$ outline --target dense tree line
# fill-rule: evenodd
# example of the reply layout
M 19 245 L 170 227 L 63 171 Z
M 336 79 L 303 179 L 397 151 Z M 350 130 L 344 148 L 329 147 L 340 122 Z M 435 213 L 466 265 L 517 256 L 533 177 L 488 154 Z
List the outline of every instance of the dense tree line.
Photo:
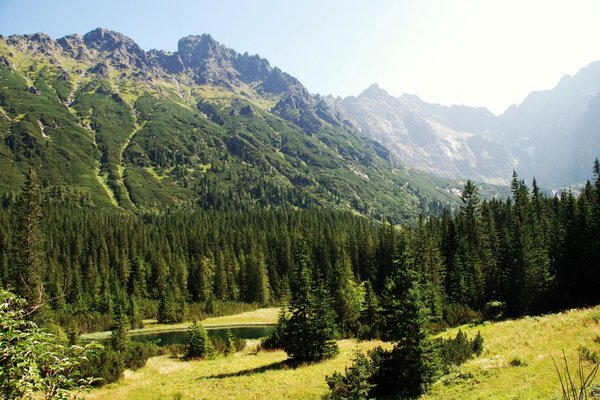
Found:
M 596 161 L 593 183 L 588 182 L 578 194 L 568 191 L 552 197 L 543 195 L 535 180 L 530 188 L 514 174 L 511 198 L 482 200 L 474 183 L 466 183 L 459 212 L 446 211 L 440 216 L 421 220 L 415 227 L 396 227 L 343 212 L 319 209 L 297 210 L 290 209 L 211 212 L 166 211 L 162 213 L 137 215 L 132 213 L 88 208 L 45 200 L 36 208 L 35 176 L 30 177 L 17 203 L 7 203 L 0 211 L 0 279 L 2 286 L 15 288 L 23 297 L 43 297 L 56 315 L 79 315 L 79 319 L 116 315 L 117 310 L 125 310 L 133 326 L 140 324 L 142 317 L 158 316 L 163 322 L 183 319 L 195 303 L 208 313 L 223 302 L 274 304 L 290 299 L 293 287 L 309 276 L 307 283 L 328 295 L 339 335 L 376 335 L 376 312 L 388 278 L 399 264 L 417 272 L 422 297 L 434 322 L 454 324 L 491 310 L 493 304 L 505 307 L 506 314 L 517 315 L 600 302 L 600 167 Z

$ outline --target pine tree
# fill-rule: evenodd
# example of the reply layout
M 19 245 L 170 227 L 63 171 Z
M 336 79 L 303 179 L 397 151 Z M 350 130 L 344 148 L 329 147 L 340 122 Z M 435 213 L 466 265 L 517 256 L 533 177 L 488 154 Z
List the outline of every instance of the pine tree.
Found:
M 235 339 L 231 330 L 227 328 L 226 335 L 226 341 L 225 354 L 228 355 L 234 354 L 236 352 L 236 348 Z
M 115 324 L 111 336 L 111 347 L 120 352 L 123 352 L 127 350 L 129 343 L 129 339 L 127 335 L 129 328 L 129 321 L 123 308 L 122 305 L 118 305 L 116 313 Z
M 418 278 L 415 272 L 398 263 L 396 271 L 388 281 L 385 288 L 382 301 L 383 315 L 383 339 L 395 342 L 394 348 L 381 356 L 379 368 L 375 377 L 376 386 L 374 390 L 376 394 L 383 397 L 394 396 L 401 398 L 415 398 L 426 392 L 434 380 L 439 369 L 439 363 L 436 352 L 428 336 L 427 328 L 428 318 L 427 310 L 423 302 L 418 283 Z
M 25 183 L 17 203 L 16 212 L 17 225 L 14 246 L 15 252 L 14 259 L 15 277 L 14 281 L 16 285 L 17 293 L 26 299 L 28 306 L 33 309 L 38 309 L 42 307 L 44 302 L 44 275 L 42 245 L 43 240 L 40 229 L 40 220 L 42 215 L 40 195 L 37 184 L 37 175 L 35 169 L 30 168 L 26 176 Z
M 358 334 L 358 321 L 364 306 L 365 294 L 365 289 L 364 284 L 357 284 L 354 278 L 350 258 L 344 253 L 338 259 L 334 265 L 330 287 L 332 288 L 333 298 L 333 305 L 336 316 L 336 322 L 341 331 L 342 335 L 347 336 Z
M 322 285 L 314 287 L 307 264 L 302 263 L 296 275 L 296 280 L 290 304 L 291 317 L 286 324 L 284 338 L 284 348 L 292 363 L 296 365 L 305 362 L 313 362 L 333 357 L 339 350 L 334 340 L 335 330 L 333 326 L 332 310 L 329 302 L 328 295 Z
M 161 296 L 160 299 L 157 318 L 158 323 L 165 324 L 180 322 L 177 315 L 177 308 L 175 300 L 170 290 L 166 290 Z
M 213 354 L 213 347 L 210 339 L 204 326 L 196 321 L 194 321 L 188 330 L 188 336 L 186 344 L 186 349 L 185 358 L 199 358 L 204 359 L 211 358 Z
M 142 316 L 139 304 L 139 299 L 137 296 L 133 296 L 130 298 L 129 317 L 132 329 L 140 329 L 144 327 L 143 316 Z

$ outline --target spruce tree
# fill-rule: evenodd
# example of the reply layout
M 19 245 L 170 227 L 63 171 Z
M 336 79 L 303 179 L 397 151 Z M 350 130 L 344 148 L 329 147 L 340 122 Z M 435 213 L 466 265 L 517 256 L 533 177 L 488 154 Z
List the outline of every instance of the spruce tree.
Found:
M 338 347 L 334 340 L 335 330 L 333 326 L 333 311 L 326 291 L 322 285 L 315 286 L 311 278 L 309 269 L 307 265 L 302 265 L 298 272 L 289 308 L 292 317 L 286 322 L 283 347 L 293 364 L 297 365 L 301 363 L 318 361 L 332 357 L 338 352 Z
M 177 314 L 176 303 L 173 295 L 170 290 L 166 290 L 162 295 L 160 299 L 157 318 L 158 322 L 162 324 L 167 324 L 179 322 Z
M 22 192 L 17 202 L 16 213 L 17 224 L 13 247 L 15 251 L 14 259 L 15 267 L 15 282 L 17 293 L 26 299 L 29 308 L 40 310 L 44 302 L 44 278 L 42 245 L 43 240 L 40 228 L 40 220 L 42 215 L 40 195 L 37 184 L 37 175 L 35 169 L 30 168 L 26 177 Z
M 358 321 L 364 307 L 365 295 L 365 288 L 364 284 L 357 284 L 354 278 L 350 259 L 344 252 L 334 265 L 332 277 L 330 287 L 331 285 L 333 296 L 333 304 L 336 316 L 336 322 L 343 336 L 351 336 L 358 334 Z
M 129 328 L 129 321 L 123 308 L 122 305 L 118 305 L 116 313 L 115 322 L 111 336 L 111 342 L 110 340 L 111 347 L 120 352 L 123 352 L 127 350 L 129 343 L 129 339 L 127 335 Z
M 383 317 L 383 339 L 395 342 L 394 348 L 389 352 L 382 354 L 378 372 L 374 378 L 376 385 L 374 390 L 376 394 L 383 397 L 396 396 L 400 398 L 415 398 L 426 392 L 434 380 L 439 369 L 439 363 L 436 352 L 432 343 L 428 338 L 427 324 L 428 320 L 427 310 L 423 302 L 416 273 L 402 265 L 397 265 L 397 269 L 386 285 L 382 299 Z
M 227 329 L 226 334 L 226 341 L 225 354 L 228 355 L 234 354 L 236 352 L 236 348 L 235 339 L 231 329 Z
M 188 330 L 188 336 L 186 344 L 186 349 L 185 358 L 199 358 L 204 359 L 212 357 L 213 353 L 213 347 L 210 339 L 204 326 L 196 321 L 194 321 Z

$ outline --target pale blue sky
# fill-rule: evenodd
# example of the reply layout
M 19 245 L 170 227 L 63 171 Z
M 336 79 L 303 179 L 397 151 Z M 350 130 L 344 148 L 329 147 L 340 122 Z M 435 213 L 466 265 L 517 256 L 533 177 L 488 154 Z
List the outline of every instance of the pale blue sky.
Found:
M 564 74 L 574 74 L 580 68 L 600 58 L 600 2 L 593 0 L 500 1 L 366 0 L 291 0 L 153 1 L 101 0 L 91 1 L 59 0 L 0 0 L 0 35 L 45 32 L 55 39 L 71 33 L 85 33 L 97 27 L 112 29 L 128 35 L 147 51 L 152 48 L 175 50 L 179 38 L 191 34 L 209 33 L 217 40 L 240 52 L 257 53 L 302 81 L 311 92 L 344 96 L 358 94 L 372 83 L 377 83 L 394 95 L 411 92 L 430 102 L 484 106 L 499 114 L 512 103 L 520 103 L 529 91 L 552 88 Z

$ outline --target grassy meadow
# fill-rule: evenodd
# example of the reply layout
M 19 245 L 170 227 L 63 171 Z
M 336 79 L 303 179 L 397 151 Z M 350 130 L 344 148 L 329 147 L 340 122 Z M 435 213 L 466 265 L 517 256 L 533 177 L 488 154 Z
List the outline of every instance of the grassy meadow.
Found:
M 142 400 L 165 399 L 319 399 L 327 390 L 325 376 L 336 370 L 343 371 L 345 366 L 350 365 L 356 351 L 364 351 L 382 343 L 373 341 L 360 343 L 350 340 L 339 341 L 340 353 L 336 358 L 320 363 L 292 369 L 283 364 L 287 357 L 284 351 L 258 352 L 254 350 L 257 342 L 250 343 L 247 349 L 232 356 L 205 361 L 185 361 L 167 356 L 156 357 L 149 360 L 145 367 L 137 371 L 126 371 L 125 377 L 119 383 L 108 385 L 87 395 L 86 399 L 137 399 Z
M 559 397 L 560 387 L 552 357 L 560 362 L 563 348 L 574 373 L 580 345 L 600 353 L 600 307 L 590 309 L 574 310 L 552 315 L 461 327 L 471 338 L 480 330 L 484 338 L 484 351 L 482 355 L 464 364 L 439 380 L 424 399 L 554 399 Z M 364 351 L 382 343 L 373 341 L 361 342 L 342 339 L 339 343 L 340 353 L 336 358 L 322 363 L 291 369 L 285 366 L 286 355 L 283 351 L 255 352 L 256 341 L 250 342 L 245 350 L 230 357 L 222 357 L 207 361 L 189 361 L 163 356 L 150 359 L 147 366 L 137 371 L 127 371 L 121 381 L 93 391 L 87 395 L 87 399 L 258 399 L 319 399 L 327 390 L 325 376 L 349 366 L 357 350 Z M 216 323 L 235 323 L 235 316 L 210 319 Z M 450 329 L 439 336 L 454 336 L 458 329 Z M 274 312 L 258 310 L 256 316 Z M 245 312 L 244 322 L 250 322 L 251 317 Z M 596 377 L 596 383 L 600 384 L 600 377 Z
M 562 351 L 565 351 L 571 373 L 576 373 L 579 347 L 583 346 L 600 354 L 600 307 L 590 309 L 577 310 L 537 317 L 527 317 L 520 319 L 480 325 L 472 327 L 460 327 L 471 337 L 480 331 L 484 339 L 484 351 L 481 356 L 469 361 L 438 381 L 429 395 L 423 398 L 430 400 L 437 399 L 558 399 L 560 394 L 560 383 L 552 358 L 562 367 Z M 440 336 L 455 336 L 457 329 L 451 329 Z M 596 375 L 595 383 L 600 385 L 600 376 Z

